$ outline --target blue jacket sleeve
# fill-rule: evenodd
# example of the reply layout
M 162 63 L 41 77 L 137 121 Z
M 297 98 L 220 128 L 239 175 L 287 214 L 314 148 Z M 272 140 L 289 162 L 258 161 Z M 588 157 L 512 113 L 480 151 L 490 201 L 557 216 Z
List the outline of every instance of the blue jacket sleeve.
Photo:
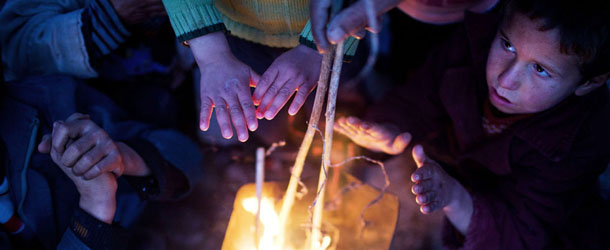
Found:
M 96 219 L 78 207 L 75 210 L 71 220 L 69 228 L 65 231 L 56 249 L 90 249 L 94 250 L 113 249 L 127 249 L 126 241 L 127 243 L 128 232 L 123 228 L 115 224 L 110 225 Z
M 108 0 L 95 0 L 87 1 L 69 0 L 65 1 L 45 0 L 8 0 L 0 13 L 0 33 L 3 64 L 7 67 L 4 73 L 7 80 L 19 79 L 29 75 L 65 74 L 81 78 L 97 77 L 97 73 L 91 62 L 95 62 L 100 56 L 108 54 L 126 40 L 130 34 L 120 21 L 112 6 Z

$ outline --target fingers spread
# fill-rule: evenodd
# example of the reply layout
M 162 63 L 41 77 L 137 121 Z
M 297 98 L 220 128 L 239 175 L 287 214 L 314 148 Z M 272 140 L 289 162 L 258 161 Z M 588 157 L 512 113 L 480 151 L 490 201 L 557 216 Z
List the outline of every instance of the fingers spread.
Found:
M 262 98 L 266 95 L 269 88 L 275 81 L 276 77 L 277 79 L 278 71 L 276 64 L 272 64 L 263 74 L 260 81 L 259 81 L 253 94 L 253 98 L 254 102 L 256 105 L 260 105 L 261 101 Z
M 263 98 L 258 108 L 257 112 L 263 114 L 266 119 L 272 119 L 274 114 L 268 110 L 273 101 L 280 92 L 280 90 L 284 92 L 289 91 L 284 87 L 290 79 L 288 74 L 279 74 L 278 76 L 268 89 Z
M 298 77 L 295 79 L 291 79 L 281 88 L 271 104 L 265 113 L 265 119 L 273 119 L 282 108 L 288 101 L 295 91 L 304 81 L 302 77 Z

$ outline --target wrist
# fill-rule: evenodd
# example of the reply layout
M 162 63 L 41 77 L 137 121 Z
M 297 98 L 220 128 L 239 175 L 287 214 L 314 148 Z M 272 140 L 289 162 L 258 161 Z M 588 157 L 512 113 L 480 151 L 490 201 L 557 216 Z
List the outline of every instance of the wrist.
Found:
M 450 189 L 453 190 L 452 198 L 448 204 L 442 209 L 449 220 L 458 231 L 464 235 L 466 235 L 467 230 L 470 223 L 473 212 L 473 203 L 472 198 L 469 193 L 458 181 L 454 179 L 454 188 Z
M 118 147 L 125 167 L 123 174 L 130 176 L 146 176 L 152 174 L 150 169 L 145 162 L 136 151 L 126 144 L 122 142 L 117 142 Z
M 305 53 L 307 54 L 314 55 L 319 55 L 321 58 L 322 56 L 317 50 L 302 44 L 300 44 L 296 46 L 295 49 Z
M 231 54 L 230 48 L 226 39 L 224 33 L 219 31 L 211 33 L 189 40 L 188 42 L 194 57 L 199 66 L 204 65 L 217 60 L 222 57 L 224 57 L 228 54 Z
M 111 225 L 113 220 L 116 209 L 116 199 L 114 193 L 112 195 L 108 195 L 104 196 L 101 195 L 97 196 L 81 196 L 79 203 L 80 208 L 98 220 Z
M 445 207 L 443 208 L 446 212 L 455 213 L 462 211 L 467 206 L 469 201 L 471 202 L 470 196 L 466 189 L 456 180 L 454 178 L 452 181 L 451 198 Z

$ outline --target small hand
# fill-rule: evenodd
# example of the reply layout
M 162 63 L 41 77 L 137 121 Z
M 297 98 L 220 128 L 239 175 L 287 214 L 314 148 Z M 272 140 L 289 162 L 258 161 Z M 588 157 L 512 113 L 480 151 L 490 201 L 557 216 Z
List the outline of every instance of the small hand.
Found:
M 151 18 L 163 16 L 167 15 L 165 9 L 161 0 L 110 0 L 111 3 L 120 19 L 128 25 L 133 25 L 141 23 L 146 21 Z
M 241 142 L 248 140 L 248 130 L 255 131 L 258 126 L 254 106 L 249 87 L 257 84 L 260 78 L 250 67 L 241 62 L 233 56 L 228 47 L 224 34 L 217 32 L 188 41 L 195 57 L 201 73 L 200 88 L 201 107 L 200 116 L 200 129 L 205 131 L 209 128 L 212 111 L 216 109 L 216 116 L 223 137 L 228 139 L 233 136 L 231 120 L 237 133 L 238 138 Z
M 422 145 L 416 145 L 413 149 L 412 154 L 418 168 L 411 176 L 411 180 L 416 184 L 412 186 L 412 193 L 416 195 L 416 201 L 420 206 L 420 211 L 425 214 L 429 214 L 438 209 L 447 207 L 452 203 L 458 202 L 459 196 L 456 195 L 456 190 L 463 190 L 462 186 L 452 177 L 447 174 L 440 165 L 433 160 L 428 158 L 425 154 Z
M 310 3 L 310 12 L 312 31 L 318 49 L 321 53 L 325 53 L 331 45 L 329 43 L 336 44 L 342 41 L 348 37 L 353 36 L 359 39 L 363 37 L 365 33 L 364 29 L 369 25 L 367 16 L 365 0 L 361 0 L 340 11 L 332 20 L 329 20 L 328 12 L 331 7 L 331 0 L 312 0 Z M 374 8 L 375 17 L 377 17 L 399 4 L 402 0 L 379 0 L 375 1 L 371 0 Z M 368 27 L 371 32 L 379 32 L 379 27 Z
M 308 95 L 312 92 L 316 85 L 319 76 L 321 60 L 322 56 L 315 51 L 303 45 L 300 45 L 279 56 L 266 71 L 262 76 L 261 80 L 258 84 L 253 96 L 255 103 L 259 105 L 256 115 L 259 119 L 264 117 L 269 120 L 274 118 L 279 111 L 288 101 L 294 92 L 297 91 L 296 95 L 288 111 L 290 115 L 296 114 L 304 103 Z
M 374 123 L 363 121 L 355 117 L 349 117 L 347 118 L 341 117 L 334 123 L 334 130 L 348 137 L 357 144 L 372 151 L 379 152 L 383 152 L 388 154 L 395 155 L 402 153 L 411 140 L 411 136 L 408 132 L 399 133 L 398 129 Z
M 115 142 L 111 139 L 105 131 L 98 126 L 86 115 L 75 113 L 64 121 L 55 121 L 52 133 L 44 136 L 38 148 L 41 153 L 57 152 L 51 155 L 56 164 L 68 168 L 76 176 L 83 176 L 86 180 L 90 180 L 104 173 L 109 172 L 113 173 L 116 177 L 121 176 L 125 168 L 119 148 Z

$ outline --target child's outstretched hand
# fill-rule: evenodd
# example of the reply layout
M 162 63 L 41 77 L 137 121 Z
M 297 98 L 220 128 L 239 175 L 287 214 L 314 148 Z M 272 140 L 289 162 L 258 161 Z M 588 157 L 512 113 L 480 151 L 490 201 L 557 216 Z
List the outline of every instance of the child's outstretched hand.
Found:
M 122 159 L 120 150 L 116 143 L 111 139 L 105 131 L 90 120 L 88 115 L 84 115 L 79 113 L 74 113 L 65 121 L 56 121 L 53 126 L 53 133 L 43 136 L 42 142 L 38 146 L 38 150 L 42 153 L 51 153 L 52 159 L 57 165 L 67 167 L 76 176 L 83 176 L 86 180 L 90 180 L 106 172 L 110 172 L 117 176 L 121 176 L 125 168 Z
M 189 40 L 191 50 L 200 70 L 201 78 L 199 83 L 200 89 L 200 113 L 199 126 L 202 131 L 208 131 L 212 113 L 215 109 L 216 118 L 223 137 L 229 139 L 233 137 L 233 125 L 239 141 L 244 142 L 249 138 L 248 131 L 255 131 L 258 127 L 258 122 L 256 118 L 255 108 L 250 91 L 250 86 L 254 87 L 259 81 L 259 76 L 247 65 L 237 59 L 231 51 L 225 36 L 223 32 L 215 32 Z
M 456 185 L 461 185 L 452 177 L 447 174 L 440 165 L 433 160 L 428 158 L 425 154 L 422 145 L 416 145 L 413 149 L 412 154 L 418 168 L 411 176 L 411 180 L 416 184 L 412 186 L 412 193 L 416 195 L 416 202 L 421 206 L 420 211 L 425 214 L 428 214 L 440 208 L 443 208 L 451 204 L 456 198 L 453 191 L 456 190 Z
M 369 122 L 363 121 L 355 117 L 341 117 L 334 123 L 334 130 L 348 137 L 357 144 L 372 151 L 381 152 L 392 155 L 396 155 L 402 153 L 412 138 L 408 132 L 400 133 L 397 128 Z
M 464 235 L 466 234 L 471 218 L 473 211 L 473 201 L 469 192 L 455 179 L 447 174 L 439 164 L 426 156 L 421 145 L 416 145 L 413 149 L 412 154 L 418 168 L 410 177 L 415 184 L 412 188 L 412 193 L 416 195 L 416 201 L 420 206 L 420 211 L 425 214 L 429 214 L 436 210 L 442 208 L 446 216 L 456 229 Z
M 319 76 L 322 57 L 317 51 L 303 45 L 298 46 L 280 55 L 264 73 L 253 94 L 253 99 L 255 104 L 259 105 L 256 114 L 257 118 L 273 119 L 276 115 L 288 101 L 296 90 L 296 94 L 288 110 L 289 114 L 293 115 L 297 113 L 315 87 Z

